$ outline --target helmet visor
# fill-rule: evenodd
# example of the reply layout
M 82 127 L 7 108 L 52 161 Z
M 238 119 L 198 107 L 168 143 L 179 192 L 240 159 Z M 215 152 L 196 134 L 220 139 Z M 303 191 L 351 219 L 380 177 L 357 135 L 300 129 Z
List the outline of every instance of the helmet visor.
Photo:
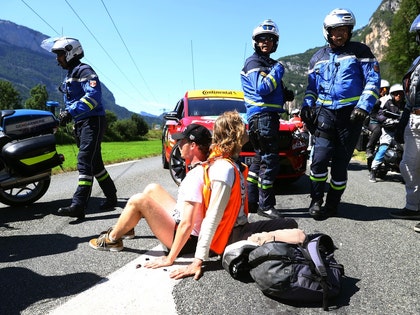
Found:
M 41 46 L 40 44 L 41 48 L 42 48 L 50 52 L 52 52 L 52 46 L 53 48 L 55 41 L 56 43 L 57 38 L 51 38 L 53 37 L 49 38 L 48 38 L 42 41 Z
M 274 42 L 276 38 L 274 37 L 276 36 L 265 34 L 261 34 L 263 35 L 259 35 L 254 39 L 258 42 L 263 42 L 265 41 Z

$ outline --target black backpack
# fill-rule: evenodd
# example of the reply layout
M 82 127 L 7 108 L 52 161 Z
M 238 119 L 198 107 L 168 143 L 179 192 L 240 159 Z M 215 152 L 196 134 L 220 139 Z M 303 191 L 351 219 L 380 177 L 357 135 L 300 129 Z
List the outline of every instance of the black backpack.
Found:
M 250 266 L 250 274 L 255 282 L 265 295 L 274 298 L 287 301 L 316 302 L 322 302 L 323 310 L 328 310 L 328 300 L 338 295 L 340 291 L 342 279 L 344 275 L 344 269 L 342 265 L 337 263 L 334 257 L 335 247 L 332 240 L 328 235 L 322 234 L 308 236 L 308 241 L 302 246 L 280 242 L 268 242 L 258 247 L 250 252 L 248 262 Z

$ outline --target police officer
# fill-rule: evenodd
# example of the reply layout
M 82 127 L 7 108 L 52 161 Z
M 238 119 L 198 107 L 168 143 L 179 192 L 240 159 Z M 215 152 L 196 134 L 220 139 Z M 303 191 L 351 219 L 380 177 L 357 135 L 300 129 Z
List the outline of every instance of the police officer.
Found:
M 302 120 L 314 131 L 315 142 L 313 148 L 310 173 L 311 187 L 311 202 L 309 208 L 310 215 L 317 219 L 322 219 L 336 214 L 343 193 L 346 187 L 347 179 L 347 168 L 360 134 L 363 123 L 378 98 L 380 82 L 379 65 L 369 47 L 361 43 L 350 41 L 355 23 L 355 18 L 351 10 L 341 9 L 335 9 L 325 17 L 323 27 L 323 34 L 329 45 L 321 49 L 314 54 L 310 61 L 308 76 L 308 83 L 301 111 Z M 328 176 L 328 168 L 331 164 L 331 177 L 324 207 L 324 190 Z
M 405 208 L 394 211 L 389 214 L 393 217 L 399 219 L 420 220 L 420 158 L 419 160 L 420 152 L 420 55 L 413 62 L 410 68 L 403 78 L 403 83 L 406 99 L 406 105 L 395 134 L 395 140 L 404 144 L 404 151 L 400 167 L 401 174 L 405 182 L 406 198 Z M 416 43 L 420 46 L 420 15 L 419 14 L 411 24 L 410 32 L 416 32 Z M 414 228 L 415 231 L 420 232 L 420 222 Z
M 91 193 L 94 178 L 96 178 L 107 199 L 100 205 L 100 210 L 104 211 L 113 210 L 117 203 L 116 186 L 104 166 L 101 151 L 101 143 L 105 128 L 105 112 L 102 102 L 101 86 L 98 76 L 90 66 L 79 61 L 84 55 L 83 48 L 77 39 L 65 37 L 54 39 L 47 39 L 40 46 L 55 53 L 59 65 L 68 71 L 65 80 L 59 88 L 64 95 L 65 109 L 60 115 L 60 125 L 64 126 L 74 119 L 74 133 L 79 150 L 77 166 L 79 174 L 77 189 L 73 196 L 70 206 L 59 208 L 57 215 L 81 218 L 85 218 L 85 212 Z
M 256 155 L 249 169 L 248 180 L 248 198 L 251 211 L 270 218 L 279 218 L 283 216 L 275 207 L 276 202 L 273 185 L 279 170 L 279 140 L 280 114 L 284 112 L 284 100 L 282 80 L 284 69 L 283 65 L 269 56 L 276 51 L 279 39 L 278 26 L 270 19 L 264 21 L 253 30 L 252 39 L 255 52 L 247 59 L 241 72 L 241 79 L 247 111 L 247 118 L 249 125 L 249 132 L 250 140 L 256 151 Z

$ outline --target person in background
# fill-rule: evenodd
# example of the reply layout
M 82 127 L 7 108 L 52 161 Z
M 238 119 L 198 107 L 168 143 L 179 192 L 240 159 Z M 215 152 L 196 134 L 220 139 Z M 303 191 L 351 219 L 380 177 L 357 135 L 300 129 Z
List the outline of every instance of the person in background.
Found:
M 83 220 L 91 193 L 94 178 L 96 178 L 106 198 L 100 206 L 100 211 L 111 211 L 117 204 L 117 190 L 112 179 L 104 166 L 101 150 L 101 144 L 106 125 L 105 111 L 102 100 L 101 84 L 97 75 L 90 65 L 80 62 L 84 55 L 84 51 L 78 39 L 67 37 L 45 39 L 40 46 L 56 54 L 57 63 L 67 71 L 67 76 L 59 89 L 64 95 L 65 110 L 60 113 L 60 125 L 64 126 L 74 119 L 74 133 L 79 150 L 77 158 L 78 180 L 78 186 L 74 194 L 70 206 L 59 208 L 57 214 L 61 216 L 76 217 Z
M 157 184 L 148 184 L 142 193 L 136 194 L 129 199 L 115 226 L 109 229 L 98 237 L 90 240 L 89 244 L 93 249 L 107 251 L 120 251 L 124 248 L 122 239 L 134 237 L 134 228 L 141 219 L 145 219 L 154 234 L 164 246 L 169 249 L 168 255 L 160 257 L 153 262 L 154 266 L 171 266 L 177 256 L 194 252 L 200 230 L 203 212 L 202 194 L 203 186 L 203 168 L 200 163 L 207 159 L 211 142 L 211 132 L 206 128 L 198 124 L 190 124 L 183 132 L 173 134 L 172 138 L 178 142 L 182 158 L 190 161 L 191 169 L 187 172 L 186 176 L 179 186 L 178 195 L 176 200 L 161 186 Z
M 379 65 L 368 46 L 362 43 L 350 41 L 356 21 L 354 15 L 350 10 L 337 8 L 333 10 L 324 18 L 323 33 L 328 45 L 316 52 L 310 60 L 308 76 L 308 84 L 301 110 L 301 118 L 306 124 L 309 130 L 313 130 L 315 140 L 312 150 L 312 160 L 310 168 L 311 192 L 311 202 L 309 208 L 309 214 L 315 219 L 324 219 L 330 216 L 336 215 L 341 199 L 346 187 L 348 177 L 347 168 L 360 135 L 363 123 L 378 99 L 380 82 Z M 331 177 L 324 206 L 324 193 L 327 180 L 329 165 Z
M 292 117 L 288 120 L 291 122 L 293 122 L 300 131 L 303 131 L 304 127 L 304 125 L 301 118 L 300 119 L 299 112 L 300 112 L 299 109 L 293 109 L 291 112 Z
M 382 79 L 381 81 L 379 93 L 380 97 L 375 104 L 369 116 L 368 130 L 371 132 L 366 146 L 366 156 L 369 173 L 371 170 L 371 166 L 374 156 L 375 149 L 378 142 L 381 136 L 382 130 L 380 123 L 377 120 L 377 116 L 379 111 L 381 107 L 383 107 L 386 101 L 390 99 L 389 93 L 390 85 L 387 80 Z
M 283 106 L 285 101 L 282 79 L 284 74 L 284 66 L 269 56 L 277 50 L 279 39 L 278 27 L 271 19 L 264 21 L 253 30 L 252 39 L 255 52 L 246 60 L 241 73 L 241 80 L 247 112 L 247 118 L 249 126 L 249 137 L 256 154 L 250 167 L 247 180 L 248 184 L 249 203 L 250 211 L 271 218 L 279 218 L 283 215 L 275 208 L 276 202 L 274 190 L 274 182 L 280 167 L 279 156 L 280 147 L 279 140 L 280 114 L 284 112 Z
M 416 220 L 420 220 L 420 55 L 413 62 L 410 68 L 403 78 L 403 85 L 405 93 L 406 103 L 405 107 L 395 134 L 395 139 L 397 142 L 404 143 L 404 150 L 402 159 L 400 163 L 400 172 L 405 182 L 406 198 L 406 204 L 403 209 L 391 212 L 390 215 L 395 218 L 401 219 Z M 416 32 L 416 43 L 420 46 L 420 13 L 414 20 L 410 28 L 410 32 Z M 420 222 L 414 228 L 415 232 L 420 232 Z
M 403 88 L 401 84 L 394 84 L 390 89 L 391 98 L 387 100 L 383 106 L 378 112 L 376 118 L 381 128 L 381 134 L 379 142 L 379 147 L 375 155 L 371 165 L 370 176 L 369 181 L 374 183 L 376 182 L 377 170 L 384 160 L 385 154 L 392 141 L 393 141 L 395 130 L 399 121 L 401 112 L 405 105 L 405 100 Z

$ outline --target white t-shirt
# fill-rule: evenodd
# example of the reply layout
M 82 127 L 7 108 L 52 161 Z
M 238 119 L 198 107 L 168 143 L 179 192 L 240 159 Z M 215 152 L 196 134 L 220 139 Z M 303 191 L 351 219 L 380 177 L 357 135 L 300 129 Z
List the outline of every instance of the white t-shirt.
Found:
M 229 186 L 232 187 L 234 182 L 235 177 L 235 173 L 233 167 L 230 162 L 224 159 L 217 159 L 209 169 L 209 177 L 210 181 L 220 181 L 225 183 Z
M 203 168 L 200 164 L 188 172 L 186 176 L 182 181 L 178 190 L 178 196 L 175 208 L 173 214 L 175 221 L 179 222 L 182 218 L 182 214 L 184 206 L 184 201 L 193 202 L 197 202 L 202 204 L 202 194 L 204 183 L 204 177 Z M 200 231 L 202 219 L 203 219 L 203 209 L 199 209 L 201 210 L 196 213 L 194 220 L 194 226 L 191 235 L 198 236 Z

